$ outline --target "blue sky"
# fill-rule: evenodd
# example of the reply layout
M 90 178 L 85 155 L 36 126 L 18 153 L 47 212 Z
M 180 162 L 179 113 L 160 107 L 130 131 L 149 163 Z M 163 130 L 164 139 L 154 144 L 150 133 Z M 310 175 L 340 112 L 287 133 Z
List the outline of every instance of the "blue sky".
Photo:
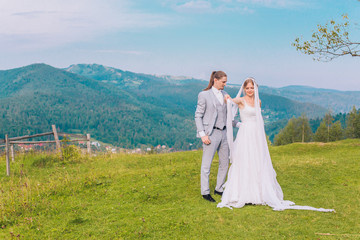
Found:
M 64 67 L 78 63 L 95 63 L 141 73 L 191 76 L 207 80 L 212 70 L 222 70 L 226 72 L 230 83 L 240 83 L 248 76 L 254 76 L 260 85 L 278 87 L 290 85 L 302 85 L 343 90 L 360 90 L 360 58 L 342 57 L 326 63 L 313 61 L 311 56 L 306 56 L 295 50 L 291 45 L 295 38 L 301 36 L 308 40 L 317 24 L 324 24 L 332 19 L 339 20 L 342 14 L 347 13 L 352 23 L 360 23 L 360 2 L 355 0 L 322 0 L 316 1 L 302 0 L 152 0 L 32 0 L 0 0 L 0 69 L 4 70 L 41 62 L 57 67 Z M 355 41 L 360 42 L 360 26 L 353 28 L 350 37 Z

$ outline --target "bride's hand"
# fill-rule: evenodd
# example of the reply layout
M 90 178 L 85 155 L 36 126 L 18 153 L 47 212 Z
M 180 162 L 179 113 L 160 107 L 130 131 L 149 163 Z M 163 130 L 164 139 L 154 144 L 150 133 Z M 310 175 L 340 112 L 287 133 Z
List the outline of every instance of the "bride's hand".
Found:
M 230 96 L 230 95 L 226 94 L 224 97 L 225 104 L 226 102 L 227 104 L 227 100 L 232 98 Z

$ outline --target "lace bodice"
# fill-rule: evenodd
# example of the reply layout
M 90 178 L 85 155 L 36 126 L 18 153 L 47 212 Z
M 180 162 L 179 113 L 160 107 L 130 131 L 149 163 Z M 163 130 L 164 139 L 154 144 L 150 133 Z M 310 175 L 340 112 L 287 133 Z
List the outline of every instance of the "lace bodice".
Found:
M 240 118 L 242 123 L 243 122 L 256 121 L 256 111 L 255 107 L 252 107 L 247 104 L 245 100 L 244 101 L 244 106 L 243 108 L 239 108 L 240 114 Z

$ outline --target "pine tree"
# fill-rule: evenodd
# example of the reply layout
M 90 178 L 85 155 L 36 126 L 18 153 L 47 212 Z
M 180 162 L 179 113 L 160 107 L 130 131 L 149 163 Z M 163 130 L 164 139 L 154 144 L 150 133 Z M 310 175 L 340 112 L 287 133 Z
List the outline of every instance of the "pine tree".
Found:
M 274 140 L 274 144 L 277 145 L 283 145 L 292 143 L 297 142 L 308 142 L 310 141 L 312 137 L 312 133 L 308 118 L 304 115 L 302 115 L 302 116 L 298 118 L 294 118 L 290 119 L 284 129 L 281 130 L 278 135 L 275 136 Z
M 342 129 L 340 121 L 337 121 L 331 126 L 330 131 L 330 141 L 337 141 L 343 139 L 343 129 Z
M 345 133 L 346 131 L 346 137 L 351 138 L 360 138 L 360 112 L 356 110 L 355 106 L 353 106 L 353 108 L 350 112 L 347 117 L 346 122 L 347 127 Z
M 330 128 L 332 125 L 334 119 L 329 111 L 325 116 L 324 115 L 323 121 L 325 124 L 327 128 L 327 141 L 325 142 L 329 142 L 330 140 Z
M 318 128 L 315 133 L 314 137 L 314 141 L 319 142 L 327 142 L 328 140 L 327 127 L 325 122 L 323 121 Z
M 275 136 L 274 140 L 274 144 L 277 145 L 283 145 L 291 143 L 293 143 L 295 139 L 294 140 L 295 124 L 295 118 L 293 118 L 289 120 L 287 125 Z
M 302 113 L 301 117 L 298 118 L 296 122 L 297 122 L 298 127 L 301 128 L 296 132 L 300 133 L 301 137 L 301 142 L 308 142 L 311 140 L 312 134 L 311 128 L 310 125 L 309 120 L 304 113 L 303 115 Z

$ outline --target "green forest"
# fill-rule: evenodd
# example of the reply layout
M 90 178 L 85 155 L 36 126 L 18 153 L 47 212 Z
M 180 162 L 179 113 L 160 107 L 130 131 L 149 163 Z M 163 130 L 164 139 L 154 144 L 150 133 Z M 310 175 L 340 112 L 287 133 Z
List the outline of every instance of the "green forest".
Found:
M 58 69 L 45 64 L 34 64 L 22 68 L 0 71 L 0 138 L 7 134 L 11 137 L 40 133 L 50 131 L 52 123 L 56 125 L 59 132 L 74 133 L 90 133 L 94 139 L 120 147 L 129 148 L 163 145 L 176 150 L 189 150 L 201 147 L 201 142 L 196 137 L 194 118 L 198 93 L 207 86 L 207 81 L 184 77 L 158 76 L 129 72 L 94 64 L 83 64 L 73 65 L 65 69 Z M 312 103 L 305 103 L 292 100 L 282 96 L 270 94 L 265 92 L 260 92 L 263 105 L 263 113 L 266 125 L 266 130 L 271 140 L 287 123 L 288 119 L 300 117 L 304 113 L 311 119 L 319 119 L 326 114 L 326 108 Z M 231 96 L 235 96 L 240 86 L 229 86 L 225 89 Z M 315 120 L 313 125 L 320 124 L 319 120 Z
M 321 119 L 310 120 L 304 115 L 297 118 L 294 117 L 288 121 L 287 125 L 275 136 L 274 141 L 274 145 L 283 145 L 292 143 L 297 142 L 329 142 L 336 141 L 348 138 L 360 138 L 360 109 L 358 109 L 354 106 L 350 113 L 346 114 L 337 114 L 333 116 L 329 112 Z

